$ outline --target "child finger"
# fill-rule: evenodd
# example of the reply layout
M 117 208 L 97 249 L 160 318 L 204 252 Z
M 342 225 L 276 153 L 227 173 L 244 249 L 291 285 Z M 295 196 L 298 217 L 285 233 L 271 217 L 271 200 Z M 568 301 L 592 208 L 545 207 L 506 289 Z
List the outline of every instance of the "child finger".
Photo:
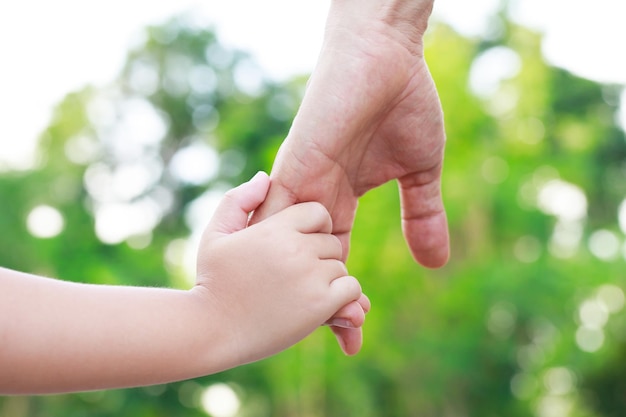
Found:
M 371 310 L 371 302 L 369 298 L 363 293 L 362 293 L 360 297 L 357 301 L 360 305 L 364 312 L 367 313 Z
M 249 181 L 238 186 L 228 191 L 218 206 L 208 227 L 208 231 L 226 234 L 234 233 L 246 227 L 248 221 L 249 213 L 255 209 L 262 203 L 266 196 L 269 188 L 269 178 L 266 173 L 259 172 Z
M 332 233 L 332 220 L 328 211 L 321 203 L 315 202 L 304 202 L 289 207 L 279 214 L 285 217 L 287 221 L 291 224 L 299 231 L 303 233 Z
M 354 301 L 359 300 L 362 294 L 362 289 L 360 283 L 355 277 L 345 275 L 334 279 L 330 282 L 331 294 L 335 307 L 334 311 L 337 311 L 344 306 Z
M 311 238 L 313 247 L 317 250 L 317 252 L 319 259 L 332 259 L 341 260 L 342 258 L 343 250 L 342 245 L 339 239 L 335 236 L 331 234 L 321 233 L 310 235 L 306 235 Z
M 328 278 L 328 283 L 331 284 L 335 280 L 341 277 L 346 276 L 348 272 L 346 267 L 343 262 L 336 258 L 330 258 L 321 260 L 322 263 L 319 267 L 319 271 L 324 276 Z

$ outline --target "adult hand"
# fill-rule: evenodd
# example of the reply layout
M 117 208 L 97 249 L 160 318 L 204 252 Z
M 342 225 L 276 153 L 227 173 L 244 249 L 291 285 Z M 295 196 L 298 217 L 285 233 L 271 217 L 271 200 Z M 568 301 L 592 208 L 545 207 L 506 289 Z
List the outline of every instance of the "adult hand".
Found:
M 415 259 L 426 267 L 439 267 L 445 264 L 449 255 L 447 223 L 440 190 L 440 182 L 445 141 L 442 110 L 436 89 L 423 56 L 423 38 L 434 0 L 332 0 L 321 54 L 292 127 L 278 154 L 271 174 L 272 184 L 267 200 L 255 213 L 257 220 L 266 217 L 291 204 L 307 201 L 318 201 L 326 206 L 333 218 L 333 233 L 340 238 L 343 246 L 343 260 L 347 258 L 351 231 L 359 197 L 368 191 L 393 179 L 398 179 L 402 206 L 402 226 L 405 238 Z M 361 346 L 361 329 L 332 327 L 346 353 L 357 353 Z M 333 316 L 344 321 L 359 316 L 358 305 L 352 303 Z

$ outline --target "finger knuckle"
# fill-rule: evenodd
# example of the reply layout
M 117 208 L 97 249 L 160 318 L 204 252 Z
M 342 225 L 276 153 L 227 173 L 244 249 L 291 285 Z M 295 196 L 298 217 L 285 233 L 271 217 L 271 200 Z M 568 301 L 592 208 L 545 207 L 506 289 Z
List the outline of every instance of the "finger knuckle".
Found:
M 238 190 L 237 188 L 232 188 L 225 192 L 222 199 L 223 201 L 228 202 L 236 203 L 238 200 L 239 195 Z
M 349 297 L 353 298 L 354 300 L 359 299 L 362 293 L 362 289 L 361 285 L 358 280 L 354 277 L 350 276 L 347 276 L 344 283 L 346 290 L 346 292 L 351 296 Z
M 348 273 L 346 265 L 345 265 L 341 260 L 337 259 L 336 260 L 332 260 L 334 263 L 334 268 L 336 271 L 336 275 L 339 276 L 346 276 Z
M 310 216 L 322 222 L 326 223 L 331 221 L 331 217 L 330 214 L 324 205 L 318 202 L 308 202 L 302 204 L 305 204 Z
M 343 246 L 340 239 L 336 236 L 334 235 L 330 235 L 331 243 L 330 243 L 335 250 L 339 257 L 341 258 L 341 257 L 343 253 Z

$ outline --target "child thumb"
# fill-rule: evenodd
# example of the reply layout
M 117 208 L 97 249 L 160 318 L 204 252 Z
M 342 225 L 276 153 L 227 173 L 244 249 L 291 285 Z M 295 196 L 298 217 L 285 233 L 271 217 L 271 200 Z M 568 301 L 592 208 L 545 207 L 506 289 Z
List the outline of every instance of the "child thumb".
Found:
M 259 206 L 265 199 L 269 189 L 270 181 L 268 175 L 264 172 L 258 172 L 252 179 L 226 192 L 215 212 L 208 227 L 210 232 L 222 234 L 230 234 L 243 229 L 247 227 L 249 214 Z

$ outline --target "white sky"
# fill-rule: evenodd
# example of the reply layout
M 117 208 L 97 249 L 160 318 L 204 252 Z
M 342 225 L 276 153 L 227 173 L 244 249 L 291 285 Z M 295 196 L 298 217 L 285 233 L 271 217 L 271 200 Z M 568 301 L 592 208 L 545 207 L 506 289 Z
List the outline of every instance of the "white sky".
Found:
M 9 159 L 18 161 L 32 149 L 33 139 L 46 124 L 52 107 L 67 93 L 88 83 L 102 85 L 113 79 L 122 64 L 129 46 L 140 30 L 147 25 L 161 22 L 171 16 L 191 9 L 214 24 L 222 41 L 226 44 L 250 51 L 265 70 L 274 78 L 284 78 L 297 73 L 306 73 L 312 70 L 320 44 L 325 17 L 330 0 L 221 0 L 113 0 L 105 1 L 63 0 L 1 0 L 0 5 L 0 145 L 0 162 Z M 597 80 L 626 84 L 626 50 L 623 45 L 626 35 L 626 0 L 595 0 L 592 7 L 584 0 L 517 0 L 520 20 L 545 32 L 545 52 L 550 60 L 577 73 Z M 436 14 L 453 23 L 464 34 L 477 34 L 484 28 L 484 14 L 498 4 L 498 0 L 435 0 Z

